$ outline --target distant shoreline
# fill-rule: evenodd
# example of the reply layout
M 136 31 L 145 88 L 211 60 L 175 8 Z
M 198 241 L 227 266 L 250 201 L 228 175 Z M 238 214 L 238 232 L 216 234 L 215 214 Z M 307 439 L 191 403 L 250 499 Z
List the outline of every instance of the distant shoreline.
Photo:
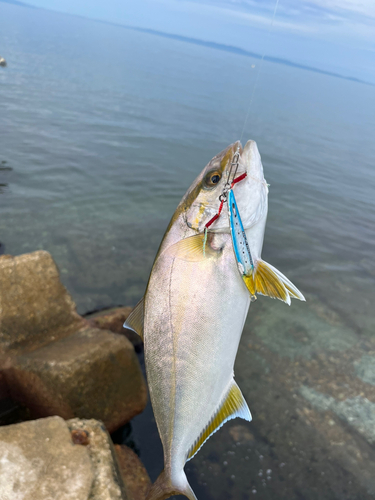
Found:
M 116 24 L 117 26 L 121 26 L 128 29 L 166 38 L 173 39 L 187 43 L 203 46 L 244 56 L 259 59 L 263 59 L 270 62 L 281 64 L 318 73 L 372 86 L 375 86 L 373 83 L 353 77 L 348 76 L 297 63 L 281 58 L 270 56 L 263 56 L 260 54 L 245 50 L 238 47 L 203 40 L 179 35 L 162 32 L 156 30 Z M 106 23 L 106 21 L 99 21 Z M 114 24 L 114 23 L 107 23 L 109 24 Z
M 183 42 L 206 47 L 222 51 L 228 52 L 247 57 L 251 57 L 257 59 L 262 59 L 271 62 L 326 75 L 371 86 L 375 86 L 375 84 L 358 78 L 344 75 L 337 73 L 298 63 L 281 58 L 264 55 L 246 50 L 238 47 L 218 43 L 170 33 L 168 33 L 156 30 L 116 23 L 108 21 L 90 18 L 76 14 L 65 13 L 53 10 L 35 6 L 16 0 L 0 0 L 2 2 L 13 4 L 18 6 L 39 9 L 57 13 L 81 18 L 87 20 L 111 25 L 156 36 L 172 39 Z

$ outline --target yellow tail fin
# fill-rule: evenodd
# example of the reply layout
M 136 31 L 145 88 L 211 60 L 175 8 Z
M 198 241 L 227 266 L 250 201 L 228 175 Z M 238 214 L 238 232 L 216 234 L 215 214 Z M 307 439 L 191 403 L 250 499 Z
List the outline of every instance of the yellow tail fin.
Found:
M 164 500 L 168 498 L 173 495 L 182 495 L 186 496 L 190 500 L 197 500 L 197 499 L 187 480 L 186 476 L 183 470 L 181 472 L 181 476 L 178 485 L 172 484 L 171 478 L 167 475 L 165 471 L 163 470 L 155 482 L 151 487 L 145 500 Z

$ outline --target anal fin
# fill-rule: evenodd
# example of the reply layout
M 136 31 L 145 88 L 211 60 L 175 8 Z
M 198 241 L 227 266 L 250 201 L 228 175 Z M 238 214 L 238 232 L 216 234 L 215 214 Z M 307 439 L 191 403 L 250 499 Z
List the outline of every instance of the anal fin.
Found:
M 206 427 L 205 427 L 196 441 L 189 451 L 187 460 L 190 460 L 199 450 L 212 434 L 221 428 L 224 424 L 226 422 L 237 417 L 243 418 L 248 421 L 252 420 L 251 413 L 243 396 L 238 386 L 234 380 L 232 380 L 231 385 L 226 397 L 219 407 Z
M 123 327 L 132 330 L 138 334 L 143 340 L 144 318 L 144 296 L 137 304 L 131 312 L 124 323 Z

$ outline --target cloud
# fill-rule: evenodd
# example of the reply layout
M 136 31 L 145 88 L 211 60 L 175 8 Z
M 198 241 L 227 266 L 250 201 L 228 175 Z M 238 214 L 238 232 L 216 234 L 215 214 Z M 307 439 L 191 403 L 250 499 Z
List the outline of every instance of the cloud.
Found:
M 375 50 L 375 0 L 279 0 L 278 6 L 273 28 L 275 30 L 293 33 L 303 33 L 340 44 L 347 44 L 371 50 Z M 202 10 L 208 7 L 214 12 L 225 14 L 233 19 L 236 18 L 239 24 L 247 23 L 254 26 L 266 28 L 270 26 L 272 17 L 277 0 L 173 0 L 174 3 L 181 5 L 189 3 L 197 5 Z

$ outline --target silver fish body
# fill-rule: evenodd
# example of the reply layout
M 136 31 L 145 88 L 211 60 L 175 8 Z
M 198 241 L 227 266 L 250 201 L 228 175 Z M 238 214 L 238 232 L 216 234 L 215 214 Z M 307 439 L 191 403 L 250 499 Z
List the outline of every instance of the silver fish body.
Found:
M 197 262 L 185 261 L 166 254 L 161 256 L 155 264 L 150 280 L 145 301 L 145 318 L 144 335 L 145 357 L 150 395 L 165 454 L 165 470 L 170 476 L 171 484 L 178 485 L 183 492 L 186 488 L 186 480 L 183 468 L 189 452 L 199 437 L 203 427 L 208 423 L 229 391 L 233 378 L 233 367 L 240 339 L 250 302 L 249 295 L 237 271 L 229 234 L 215 235 L 216 243 L 223 246 L 220 257 Z
M 221 216 L 210 229 L 206 252 L 203 252 L 203 227 L 218 211 L 219 197 L 226 182 L 232 157 L 237 149 L 241 152 L 238 175 L 247 173 L 246 179 L 234 187 L 237 201 L 247 239 L 254 259 L 262 262 L 260 257 L 267 214 L 267 189 L 259 154 L 255 142 L 249 140 L 243 151 L 239 143 L 235 143 L 211 160 L 181 201 L 166 232 L 153 266 L 144 299 L 136 308 L 125 325 L 143 334 L 148 385 L 155 417 L 163 446 L 165 468 L 149 492 L 147 500 L 160 500 L 175 494 L 183 494 L 191 500 L 197 499 L 188 483 L 183 469 L 186 461 L 193 457 L 208 437 L 230 419 L 238 416 L 250 421 L 251 413 L 234 379 L 233 368 L 240 339 L 250 303 L 250 288 L 239 271 L 232 244 L 227 206 Z M 280 273 L 294 294 L 295 287 Z M 252 286 L 256 288 L 256 280 L 251 277 Z M 269 294 L 268 289 L 262 288 L 261 293 Z M 289 297 L 287 287 L 284 294 Z

